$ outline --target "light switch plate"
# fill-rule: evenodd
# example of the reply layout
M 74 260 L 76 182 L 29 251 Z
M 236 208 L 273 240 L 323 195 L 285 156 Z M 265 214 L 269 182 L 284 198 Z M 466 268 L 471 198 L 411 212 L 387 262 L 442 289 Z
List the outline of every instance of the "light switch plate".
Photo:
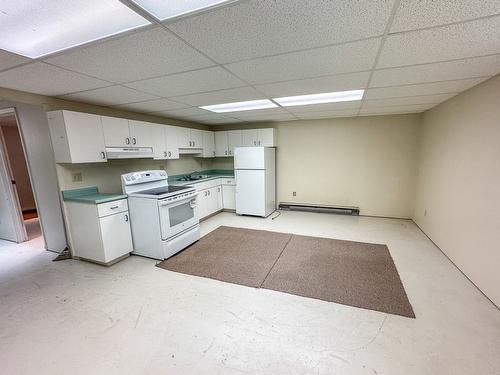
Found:
M 74 172 L 76 173 L 72 173 L 72 182 L 82 182 L 82 173 L 80 172 Z

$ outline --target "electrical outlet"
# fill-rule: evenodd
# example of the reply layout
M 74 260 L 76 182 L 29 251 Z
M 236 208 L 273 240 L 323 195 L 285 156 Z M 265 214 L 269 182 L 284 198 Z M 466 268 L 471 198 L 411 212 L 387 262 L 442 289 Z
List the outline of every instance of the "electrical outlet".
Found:
M 165 170 L 165 166 L 163 165 L 159 165 L 159 169 L 161 170 Z
M 82 180 L 82 173 L 80 172 L 74 172 L 76 173 L 72 173 L 72 182 L 81 182 Z
M 292 192 L 294 193 L 292 193 L 294 197 L 298 194 L 294 191 Z

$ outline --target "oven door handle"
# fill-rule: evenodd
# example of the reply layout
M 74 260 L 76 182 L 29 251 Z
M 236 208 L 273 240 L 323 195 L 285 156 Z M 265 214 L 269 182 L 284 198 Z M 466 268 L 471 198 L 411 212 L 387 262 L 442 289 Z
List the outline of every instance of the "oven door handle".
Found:
M 160 202 L 160 206 L 166 206 L 175 204 L 175 205 L 184 203 L 188 200 L 195 200 L 195 199 L 198 194 L 198 192 L 197 192 L 192 195 L 183 199 L 179 199 L 181 200 L 166 202 L 168 201 L 162 201 Z

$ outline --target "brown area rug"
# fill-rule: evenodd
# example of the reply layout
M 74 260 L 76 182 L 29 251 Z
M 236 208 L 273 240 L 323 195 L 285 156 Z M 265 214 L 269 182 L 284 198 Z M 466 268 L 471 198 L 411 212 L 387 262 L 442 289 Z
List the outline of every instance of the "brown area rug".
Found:
M 158 264 L 162 269 L 198 276 L 205 277 L 247 286 L 263 288 L 368 309 L 414 318 L 415 316 L 400 279 L 392 258 L 386 245 L 365 243 L 295 235 L 275 232 L 227 227 L 221 226 L 178 254 Z

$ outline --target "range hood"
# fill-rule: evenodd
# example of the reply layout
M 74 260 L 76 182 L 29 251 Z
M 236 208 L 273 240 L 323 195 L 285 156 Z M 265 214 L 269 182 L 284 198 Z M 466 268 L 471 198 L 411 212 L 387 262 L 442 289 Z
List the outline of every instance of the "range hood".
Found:
M 201 154 L 203 150 L 204 149 L 198 148 L 179 148 L 179 154 Z
M 106 151 L 107 159 L 121 159 L 144 158 L 153 158 L 153 149 L 150 147 L 129 147 L 125 148 L 113 147 L 106 147 Z

